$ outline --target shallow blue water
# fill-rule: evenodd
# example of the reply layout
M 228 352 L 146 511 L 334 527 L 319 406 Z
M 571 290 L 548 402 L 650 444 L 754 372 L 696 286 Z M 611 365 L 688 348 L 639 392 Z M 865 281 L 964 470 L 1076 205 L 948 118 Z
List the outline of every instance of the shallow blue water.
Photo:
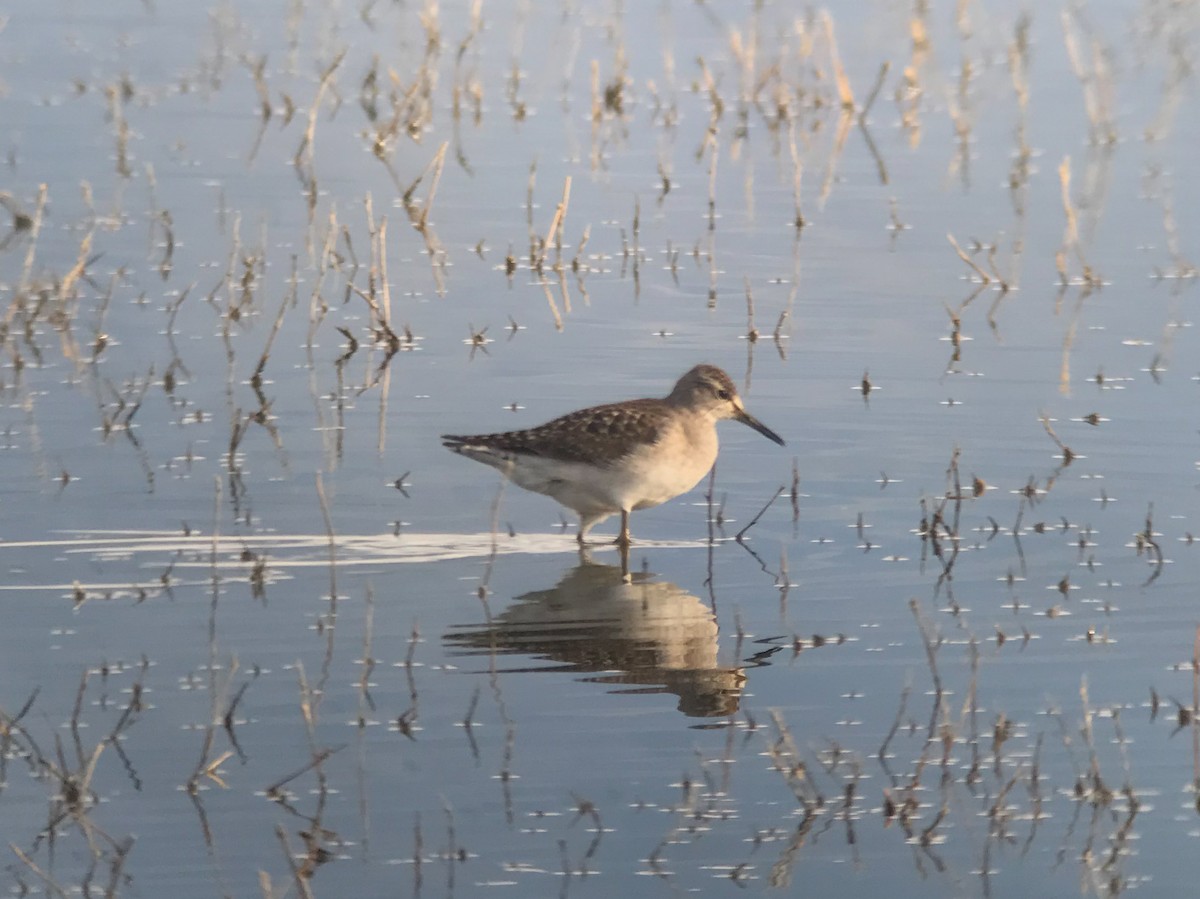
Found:
M 54 894 L 114 882 L 113 894 L 280 895 L 300 881 L 315 895 L 595 895 L 798 890 L 824 895 L 1108 895 L 1135 888 L 1181 896 L 1195 876 L 1194 610 L 1197 453 L 1194 297 L 1196 101 L 1174 76 L 1192 55 L 1193 11 L 1121 4 L 1067 17 L 1087 82 L 1073 74 L 1059 9 L 1030 14 L 1025 112 L 1013 81 L 1015 10 L 930 11 L 924 52 L 905 8 L 830 6 L 841 59 L 861 109 L 885 60 L 890 66 L 866 120 L 842 119 L 823 19 L 768 3 L 758 15 L 724 5 L 584 9 L 486 5 L 477 36 L 462 3 L 434 13 L 442 46 L 430 55 L 419 9 L 391 5 L 13 10 L 0 37 L 5 207 L 41 224 L 0 234 L 0 292 L 7 310 L 0 416 L 1 709 L 8 723 L 0 804 L 9 888 Z M 614 549 L 579 556 L 559 508 L 440 448 L 438 434 L 526 427 L 587 404 L 661 393 L 699 360 L 723 365 L 787 449 L 726 423 L 711 508 L 703 489 L 634 516 L 633 584 L 622 583 Z M 389 357 L 364 294 L 384 303 L 371 231 L 385 219 L 390 318 L 400 349 Z M 530 233 L 544 238 L 570 176 L 561 265 L 530 269 Z M 294 165 L 323 70 L 345 49 L 316 113 L 311 167 Z M 1068 224 L 1058 171 L 1067 156 L 1078 242 L 1056 263 Z M 394 178 L 370 149 L 396 107 L 416 126 L 385 138 Z M 423 236 L 400 198 L 419 175 L 418 203 L 436 190 Z M 1012 289 L 980 284 L 945 236 Z M 253 70 L 261 57 L 273 115 L 261 120 Z M 795 158 L 805 229 L 794 227 Z M 1023 123 L 1030 176 L 1017 184 Z M 1118 138 L 1096 143 L 1088 112 Z

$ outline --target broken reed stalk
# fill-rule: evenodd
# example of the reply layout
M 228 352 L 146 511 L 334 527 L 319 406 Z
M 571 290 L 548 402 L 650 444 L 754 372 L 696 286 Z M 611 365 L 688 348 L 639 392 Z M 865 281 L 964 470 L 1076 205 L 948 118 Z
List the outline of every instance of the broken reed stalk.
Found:
M 410 185 L 402 197 L 402 204 L 414 228 L 424 240 L 427 254 L 429 258 L 437 292 L 440 297 L 445 295 L 444 270 L 446 263 L 446 252 L 429 224 L 429 218 L 439 185 L 449 141 L 445 141 L 441 145 L 424 171 Z M 431 174 L 430 188 L 423 202 L 419 206 L 413 202 L 413 193 L 425 177 Z M 393 350 L 398 348 L 398 343 L 392 343 Z
M 572 182 L 572 178 L 569 174 L 564 181 L 562 198 L 557 206 L 541 248 L 535 267 L 537 271 L 541 272 L 552 242 L 556 245 L 559 256 L 561 256 L 563 224 L 569 202 Z
M 398 349 L 401 341 L 391 326 L 388 313 L 381 306 L 376 297 L 378 292 L 390 306 L 390 288 L 386 288 L 386 246 L 380 238 L 381 231 L 386 237 L 386 218 L 376 227 L 373 214 L 373 200 L 369 191 L 364 200 L 371 253 L 371 260 L 368 270 L 368 285 L 365 291 L 351 280 L 352 273 L 348 276 L 347 285 L 350 291 L 359 295 L 367 304 L 371 312 L 371 328 L 374 338 L 385 343 L 392 352 Z M 336 235 L 331 231 L 327 236 L 326 251 L 331 252 Z M 322 317 L 328 307 L 323 305 Z M 381 278 L 385 286 L 379 286 Z
M 29 868 L 45 885 L 51 891 L 61 899 L 70 899 L 69 894 L 46 872 L 31 858 L 14 843 L 9 842 L 9 847 L 19 860 Z
M 988 284 L 992 281 L 992 277 L 983 269 L 960 247 L 953 234 L 948 233 L 947 237 L 950 243 L 961 260 L 969 266 L 979 277 L 984 284 Z
M 398 349 L 398 344 L 389 344 L 387 354 L 381 365 L 381 374 L 377 375 L 376 380 L 381 386 L 379 393 L 379 413 L 377 423 L 377 442 L 376 451 L 379 457 L 382 457 L 386 449 L 387 421 L 387 413 L 390 394 L 390 387 L 392 368 L 389 363 L 391 357 Z M 411 347 L 411 332 L 408 332 L 407 336 Z
M 372 321 L 372 327 L 378 324 L 378 308 L 375 302 L 378 276 L 378 245 L 376 236 L 377 230 L 373 209 L 373 195 L 369 190 L 364 197 L 364 212 L 366 219 L 368 239 L 368 245 L 370 252 L 370 264 L 368 268 L 368 290 L 371 300 L 373 316 Z
M 297 894 L 304 899 L 314 899 L 306 877 L 297 865 L 295 860 L 297 856 L 290 845 L 286 831 L 282 825 L 276 825 L 276 834 L 282 846 L 284 855 L 292 875 L 293 881 L 296 886 Z
M 1093 726 L 1094 714 L 1090 706 L 1087 674 L 1081 676 L 1080 689 L 1080 694 L 1083 716 L 1081 731 L 1089 758 L 1089 771 L 1092 790 L 1099 791 L 1106 789 L 1101 775 L 1099 758 L 1095 743 Z
M 1014 37 L 1008 48 L 1008 63 L 1014 90 L 1022 116 L 1019 125 L 1019 135 L 1022 139 L 1021 150 L 1026 149 L 1024 143 L 1024 115 L 1028 107 L 1029 93 L 1028 71 L 1029 67 L 1029 30 L 1031 19 L 1028 13 L 1023 13 L 1019 18 L 1014 29 Z
M 803 162 L 797 146 L 795 124 L 790 124 L 788 130 L 788 143 L 790 156 L 793 164 L 793 186 L 794 217 L 793 224 L 798 229 L 803 228 L 805 221 L 802 210 L 802 190 Z
M 747 308 L 747 318 L 748 320 L 746 338 L 750 343 L 755 343 L 759 337 L 759 333 L 754 324 L 754 302 L 750 282 L 748 276 L 744 276 L 744 287 L 746 296 Z
M 580 239 L 575 249 L 575 253 L 570 266 L 577 276 L 577 283 L 582 287 L 582 280 L 581 271 L 586 269 L 586 263 L 582 261 L 584 252 L 590 237 L 590 224 L 585 227 Z
M 1064 285 L 1069 282 L 1066 266 L 1066 254 L 1074 249 L 1078 253 L 1078 233 L 1077 216 L 1070 198 L 1071 165 L 1069 156 L 1065 156 L 1058 169 L 1061 188 L 1061 196 L 1066 222 L 1062 245 L 1056 255 L 1056 264 L 1061 281 Z
M 743 537 L 761 518 L 785 490 L 786 486 L 780 486 L 768 501 L 752 519 L 749 523 L 736 534 L 734 539 L 739 543 L 743 542 Z
M 868 95 L 867 98 L 858 114 L 860 123 L 865 121 L 885 81 L 886 77 L 890 70 L 890 61 L 885 60 L 880 66 L 877 76 L 876 81 Z
M 841 105 L 845 110 L 852 111 L 855 106 L 854 96 L 847 76 L 841 62 L 834 31 L 834 26 L 832 17 L 828 11 L 822 11 L 821 18 L 834 75 L 836 85 Z
M 1075 454 L 1058 436 L 1051 425 L 1050 420 L 1047 414 L 1043 412 L 1038 417 L 1046 432 L 1059 448 L 1063 455 L 1064 465 L 1069 465 L 1075 457 Z
M 563 319 L 552 293 L 549 282 L 543 278 L 541 282 L 554 322 L 556 331 L 562 332 L 564 328 Z
M 441 144 L 430 165 L 433 172 L 429 189 L 424 202 L 417 226 L 419 231 L 423 233 L 427 225 L 429 214 L 435 198 L 444 166 L 444 161 L 449 144 L 448 140 Z
M 308 112 L 306 128 L 301 142 L 293 159 L 293 165 L 299 167 L 305 162 L 311 162 L 314 156 L 315 132 L 320 108 L 326 91 L 336 70 L 341 64 L 348 51 L 342 48 L 333 61 L 321 74 L 315 96 Z
M 263 789 L 263 793 L 267 798 L 278 801 L 280 797 L 280 791 L 288 784 L 314 768 L 345 748 L 345 744 L 337 746 L 324 748 L 314 752 L 310 758 L 305 764 Z
M 1065 50 L 1073 73 L 1079 81 L 1082 90 L 1085 112 L 1089 122 L 1090 139 L 1093 144 L 1114 144 L 1117 137 L 1112 111 L 1114 103 L 1112 74 L 1108 67 L 1107 50 L 1100 43 L 1092 28 L 1079 10 L 1075 12 L 1082 30 L 1091 50 L 1091 68 L 1086 68 L 1079 47 L 1079 43 L 1071 26 L 1071 10 L 1064 9 L 1061 14 Z
M 257 386 L 261 386 L 261 378 L 277 335 L 280 331 L 283 320 L 287 310 L 294 301 L 296 259 L 294 255 L 292 259 L 293 269 L 293 288 L 285 295 L 273 324 L 272 330 L 269 334 L 260 359 L 251 378 L 251 383 Z
M 28 289 L 36 255 L 37 243 L 42 225 L 48 190 L 48 185 L 42 182 L 39 187 L 34 213 L 29 228 L 29 243 L 22 269 L 21 277 L 18 283 L 18 288 L 14 295 L 16 297 L 22 296 Z
M 435 169 L 439 157 L 446 145 L 443 145 L 421 172 L 409 185 L 401 195 L 401 202 L 415 223 L 419 216 L 414 215 L 413 198 L 417 189 L 428 175 Z
M 216 679 L 217 634 L 216 621 L 221 582 L 218 568 L 219 550 L 219 531 L 222 494 L 222 483 L 220 477 L 214 477 L 213 527 L 210 543 L 210 563 L 211 595 L 208 620 L 208 689 L 211 706 L 199 759 L 185 786 L 186 791 L 194 797 L 199 789 L 199 779 L 211 766 L 209 760 L 214 739 L 217 716 L 218 693 Z M 231 447 L 230 456 L 231 462 L 235 451 Z
M 91 260 L 91 249 L 96 225 L 94 219 L 87 232 L 81 240 L 77 260 L 71 269 L 63 277 L 58 289 L 60 301 L 65 303 L 75 299 L 75 289 L 79 281 L 85 273 L 87 267 Z
M 535 205 L 534 200 L 537 172 L 537 162 L 536 157 L 530 165 L 526 191 L 526 201 L 525 205 L 528 235 L 531 248 L 530 259 L 531 264 L 535 259 L 534 246 L 536 240 L 536 235 L 533 222 Z
M 387 247 L 386 239 L 387 231 L 387 217 L 383 216 L 380 221 L 376 236 L 377 249 L 379 266 L 379 281 L 380 295 L 382 299 L 382 319 L 387 331 L 394 337 L 394 333 L 390 327 L 391 315 L 391 303 L 390 288 L 388 280 Z
M 303 667 L 299 668 L 302 688 L 302 700 L 307 711 L 307 703 L 313 701 L 312 715 L 316 715 L 316 709 L 325 695 L 325 687 L 331 674 L 334 652 L 334 642 L 338 611 L 337 568 L 337 543 L 324 486 L 322 473 L 318 470 L 315 476 L 316 488 L 329 546 L 329 569 L 330 589 L 328 610 L 325 615 L 317 617 L 317 632 L 326 638 L 325 652 L 322 658 L 321 674 L 315 690 L 309 691 L 304 678 Z M 310 729 L 310 745 L 315 742 Z
M 315 477 L 316 489 L 319 501 L 322 517 L 326 532 L 329 552 L 330 578 L 330 608 L 328 618 L 330 626 L 336 617 L 337 599 L 337 584 L 336 580 L 337 562 L 337 549 L 336 536 L 332 522 L 327 498 L 324 486 L 322 473 L 318 470 Z
M 927 663 L 934 689 L 934 700 L 932 704 L 930 720 L 927 733 L 927 744 L 932 745 L 935 741 L 938 720 L 944 708 L 945 691 L 938 668 L 936 654 L 942 643 L 935 626 L 927 622 L 921 613 L 918 601 L 914 598 L 909 601 L 910 610 L 917 624 L 925 651 Z
M 374 594 L 372 585 L 368 583 L 366 587 L 364 618 L 363 653 L 359 683 L 360 701 L 373 711 L 376 707 L 370 691 L 370 679 L 376 665 L 373 653 Z
M 1102 280 L 1092 269 L 1085 256 L 1079 235 L 1077 214 L 1070 196 L 1071 169 L 1070 156 L 1065 156 L 1058 170 L 1061 186 L 1062 201 L 1067 222 L 1062 245 L 1056 256 L 1056 262 L 1062 285 L 1066 286 L 1069 282 L 1066 266 L 1066 255 L 1073 251 L 1082 269 L 1080 278 L 1086 288 L 1090 288 L 1102 286 Z
M 719 154 L 719 145 L 714 139 L 711 150 L 708 186 L 708 227 L 709 231 L 715 230 L 716 191 Z
M 256 59 L 247 58 L 243 61 L 249 66 L 260 105 L 260 116 L 264 123 L 269 120 L 273 113 L 273 107 L 268 86 L 265 77 L 265 67 L 268 60 L 268 55 L 264 54 Z
M 309 316 L 309 328 L 305 345 L 311 350 L 314 343 L 317 331 L 329 309 L 328 303 L 325 301 L 322 290 L 334 251 L 338 235 L 336 211 L 330 210 L 330 226 L 326 234 L 317 264 L 316 276 L 310 297 Z

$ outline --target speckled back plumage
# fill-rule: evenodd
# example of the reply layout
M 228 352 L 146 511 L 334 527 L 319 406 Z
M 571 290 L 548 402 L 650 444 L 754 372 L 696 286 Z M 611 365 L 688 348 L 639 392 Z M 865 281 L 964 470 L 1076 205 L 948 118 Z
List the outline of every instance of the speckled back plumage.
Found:
M 657 399 L 639 399 L 578 410 L 531 429 L 482 435 L 443 435 L 447 444 L 472 444 L 503 452 L 535 456 L 561 461 L 607 466 L 623 458 L 634 447 L 657 442 L 665 414 L 665 402 Z

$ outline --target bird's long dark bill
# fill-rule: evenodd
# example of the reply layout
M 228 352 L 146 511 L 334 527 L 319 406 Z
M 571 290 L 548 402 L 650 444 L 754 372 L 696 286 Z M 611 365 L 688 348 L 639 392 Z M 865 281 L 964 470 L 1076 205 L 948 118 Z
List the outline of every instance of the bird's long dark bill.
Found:
M 736 417 L 737 420 L 747 425 L 781 446 L 785 446 L 785 441 L 776 433 L 747 412 L 740 409 Z

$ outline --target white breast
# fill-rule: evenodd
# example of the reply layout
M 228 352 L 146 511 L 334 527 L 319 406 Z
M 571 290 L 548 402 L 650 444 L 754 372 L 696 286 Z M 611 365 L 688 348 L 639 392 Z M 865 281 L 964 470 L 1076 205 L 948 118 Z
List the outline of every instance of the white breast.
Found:
M 659 442 L 634 453 L 624 461 L 620 487 L 627 508 L 638 509 L 655 506 L 690 491 L 707 475 L 717 458 L 718 446 L 715 423 L 709 420 L 685 423 L 677 420 L 662 436 Z

